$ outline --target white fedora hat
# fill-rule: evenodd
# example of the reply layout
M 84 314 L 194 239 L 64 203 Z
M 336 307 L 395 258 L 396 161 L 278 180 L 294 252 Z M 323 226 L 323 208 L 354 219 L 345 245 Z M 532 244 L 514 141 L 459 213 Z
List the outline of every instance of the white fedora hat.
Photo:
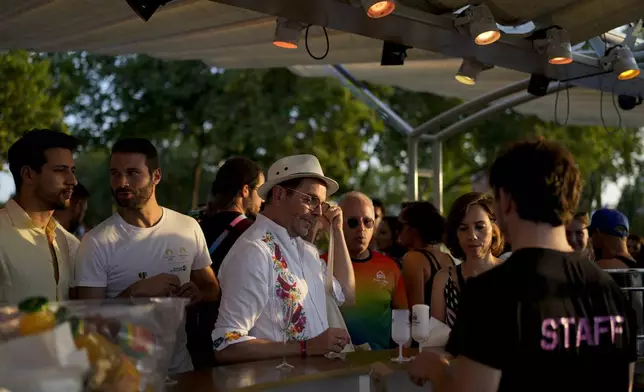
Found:
M 314 155 L 306 154 L 290 156 L 278 160 L 270 167 L 267 174 L 265 183 L 259 187 L 258 192 L 259 196 L 265 200 L 269 191 L 275 186 L 288 180 L 302 178 L 313 178 L 318 179 L 326 183 L 327 187 L 327 196 L 334 194 L 339 188 L 338 183 L 332 179 L 325 176 L 318 159 Z

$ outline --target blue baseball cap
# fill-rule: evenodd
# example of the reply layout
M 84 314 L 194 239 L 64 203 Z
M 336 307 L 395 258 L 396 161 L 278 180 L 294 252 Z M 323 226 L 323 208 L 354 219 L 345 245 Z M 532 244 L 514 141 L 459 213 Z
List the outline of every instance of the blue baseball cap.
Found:
M 592 215 L 591 222 L 589 228 L 592 236 L 593 231 L 598 230 L 602 233 L 617 237 L 624 238 L 628 236 L 629 232 L 629 225 L 628 218 L 618 210 L 603 208 L 598 210 Z

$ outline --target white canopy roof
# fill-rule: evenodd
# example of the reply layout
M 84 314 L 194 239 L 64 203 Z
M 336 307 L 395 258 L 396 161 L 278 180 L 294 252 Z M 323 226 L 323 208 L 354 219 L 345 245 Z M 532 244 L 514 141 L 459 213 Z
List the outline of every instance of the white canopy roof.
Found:
M 438 8 L 450 10 L 469 3 L 465 0 L 401 0 L 396 15 L 376 20 L 367 18 L 363 10 L 341 0 L 221 0 L 216 2 L 204 0 L 175 0 L 160 8 L 148 23 L 142 22 L 124 0 L 0 0 L 0 49 L 27 49 L 52 52 L 84 50 L 105 54 L 144 53 L 165 59 L 201 59 L 213 66 L 228 68 L 254 68 L 291 66 L 294 71 L 303 76 L 326 76 L 328 71 L 316 64 L 344 64 L 357 78 L 375 83 L 390 84 L 417 91 L 427 91 L 442 95 L 469 99 L 528 76 L 530 72 L 542 72 L 551 77 L 566 78 L 595 74 L 600 68 L 592 60 L 556 67 L 547 65 L 523 36 L 505 36 L 497 43 L 484 47 L 474 45 L 470 38 L 455 31 L 451 25 L 451 16 L 431 14 Z M 506 24 L 534 20 L 537 26 L 556 24 L 568 29 L 574 42 L 582 41 L 630 21 L 636 15 L 644 15 L 644 0 L 494 0 L 488 2 L 498 20 Z M 275 14 L 310 24 L 329 26 L 330 53 L 323 61 L 316 61 L 307 54 L 303 44 L 296 50 L 285 50 L 271 46 L 275 25 Z M 611 74 L 581 79 L 572 83 L 605 90 L 603 113 L 607 123 L 616 125 L 618 121 L 611 99 L 612 91 L 644 95 L 644 78 L 615 84 L 615 77 Z M 570 91 L 570 124 L 600 124 L 599 93 L 579 88 Z M 482 73 L 476 86 L 469 87 L 458 84 L 453 77 L 460 63 L 459 57 L 474 57 L 498 67 Z M 410 50 L 407 63 L 401 67 L 379 67 L 383 38 L 419 48 Z M 554 105 L 552 96 L 523 105 L 520 110 L 548 119 L 553 119 Z M 327 46 L 320 27 L 311 27 L 308 45 L 313 53 L 322 54 Z M 623 125 L 640 126 L 644 123 L 644 106 L 622 114 Z M 566 93 L 559 96 L 561 119 L 565 117 Z
M 499 68 L 495 68 L 482 72 L 474 86 L 467 86 L 455 81 L 454 76 L 462 60 L 439 56 L 432 59 L 407 61 L 404 66 L 383 67 L 378 63 L 349 64 L 344 67 L 357 79 L 371 83 L 393 85 L 412 91 L 427 92 L 442 96 L 458 98 L 467 101 L 526 78 L 530 76 L 520 72 Z M 569 90 L 539 98 L 521 105 L 515 109 L 522 113 L 535 115 L 546 121 L 557 121 L 561 124 L 565 123 L 568 114 L 567 125 L 601 125 L 631 127 L 644 127 L 644 105 L 636 106 L 633 110 L 627 111 L 616 109 L 616 98 L 611 92 L 605 93 L 585 88 L 574 88 Z M 333 70 L 325 66 L 294 66 L 289 68 L 297 74 L 305 77 L 338 76 Z M 555 120 L 555 102 L 557 107 Z

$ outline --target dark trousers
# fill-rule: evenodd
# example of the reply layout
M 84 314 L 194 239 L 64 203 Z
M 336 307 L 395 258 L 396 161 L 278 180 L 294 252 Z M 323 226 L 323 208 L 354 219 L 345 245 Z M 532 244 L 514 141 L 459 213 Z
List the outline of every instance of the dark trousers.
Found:
M 205 369 L 214 367 L 216 364 L 212 339 L 212 332 L 214 328 L 218 313 L 219 302 L 204 301 L 187 308 L 186 319 L 187 347 L 191 357 L 195 370 Z

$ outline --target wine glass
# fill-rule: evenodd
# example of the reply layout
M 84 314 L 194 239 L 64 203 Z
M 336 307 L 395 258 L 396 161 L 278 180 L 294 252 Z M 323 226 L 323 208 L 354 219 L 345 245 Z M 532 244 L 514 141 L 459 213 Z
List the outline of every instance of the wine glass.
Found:
M 390 359 L 394 362 L 402 363 L 410 361 L 410 358 L 403 357 L 402 346 L 410 339 L 410 314 L 408 309 L 402 310 L 394 309 L 392 312 L 392 331 L 391 335 L 393 340 L 398 344 L 399 354 L 397 358 Z
M 423 352 L 422 351 L 424 341 L 425 342 L 429 339 L 430 333 L 430 327 L 429 322 L 430 318 L 429 313 L 429 306 L 424 304 L 417 304 L 412 307 L 412 314 L 411 333 L 412 337 L 419 345 L 419 353 Z
M 282 340 L 284 347 L 283 352 L 286 353 L 286 345 L 290 337 L 290 329 L 292 322 L 292 318 L 296 304 L 290 296 L 286 298 L 275 298 L 276 304 L 277 314 Z M 294 366 L 287 363 L 285 354 L 282 355 L 282 363 L 275 368 L 287 370 L 294 368 Z

